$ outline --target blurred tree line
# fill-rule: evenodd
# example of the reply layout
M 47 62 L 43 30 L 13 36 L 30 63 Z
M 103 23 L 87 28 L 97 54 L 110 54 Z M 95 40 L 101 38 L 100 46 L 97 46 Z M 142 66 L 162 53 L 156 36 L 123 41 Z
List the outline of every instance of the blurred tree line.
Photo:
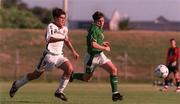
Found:
M 129 22 L 130 20 L 128 16 L 127 18 L 123 18 L 123 19 L 119 21 L 118 26 L 119 26 L 119 30 L 128 30 L 129 28 Z
M 51 10 L 46 9 L 48 8 L 37 7 L 29 8 L 27 4 L 23 2 L 21 1 L 23 0 L 1 0 L 0 17 L 0 28 L 44 28 L 46 25 L 47 24 L 52 21 Z

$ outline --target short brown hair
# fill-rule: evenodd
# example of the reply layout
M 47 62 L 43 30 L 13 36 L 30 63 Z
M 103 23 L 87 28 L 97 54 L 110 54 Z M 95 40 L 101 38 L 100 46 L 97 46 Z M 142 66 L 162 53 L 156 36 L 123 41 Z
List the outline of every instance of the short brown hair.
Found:
M 104 15 L 102 12 L 96 11 L 92 16 L 93 20 L 96 21 L 100 19 L 100 18 L 105 16 Z
M 176 41 L 173 37 L 172 39 L 171 37 L 170 42 L 175 41 Z
M 66 15 L 65 11 L 59 8 L 54 8 L 52 12 L 53 18 L 58 17 L 61 15 Z

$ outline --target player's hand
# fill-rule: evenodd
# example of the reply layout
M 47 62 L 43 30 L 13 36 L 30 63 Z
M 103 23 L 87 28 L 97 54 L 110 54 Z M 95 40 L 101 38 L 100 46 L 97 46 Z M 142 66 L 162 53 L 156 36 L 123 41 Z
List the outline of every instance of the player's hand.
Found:
M 103 41 L 103 46 L 110 46 L 110 43 L 106 41 L 104 43 Z
M 109 46 L 105 46 L 105 51 L 109 51 L 108 52 L 111 50 Z
M 175 65 L 176 67 L 177 62 L 175 61 L 170 65 L 174 67 Z
M 77 59 L 79 58 L 79 54 L 75 51 L 73 51 L 73 54 L 76 60 Z
M 71 40 L 68 38 L 64 38 L 64 42 L 67 42 Z

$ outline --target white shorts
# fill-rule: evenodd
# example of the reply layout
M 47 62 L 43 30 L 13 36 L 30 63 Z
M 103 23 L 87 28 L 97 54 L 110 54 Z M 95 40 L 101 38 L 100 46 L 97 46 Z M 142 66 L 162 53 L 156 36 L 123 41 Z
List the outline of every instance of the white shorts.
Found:
M 36 70 L 40 72 L 47 70 L 45 71 L 52 71 L 56 66 L 56 68 L 60 66 L 62 65 L 60 64 L 62 64 L 67 61 L 68 61 L 68 59 L 62 55 L 55 55 L 45 52 L 44 51 L 42 58 L 40 60 L 39 64 L 37 66 Z
M 100 66 L 110 61 L 112 61 L 106 57 L 102 51 L 101 53 L 93 56 L 89 55 L 91 54 L 86 53 L 84 62 L 85 64 L 85 72 L 89 74 L 95 71 L 93 70 L 98 66 Z

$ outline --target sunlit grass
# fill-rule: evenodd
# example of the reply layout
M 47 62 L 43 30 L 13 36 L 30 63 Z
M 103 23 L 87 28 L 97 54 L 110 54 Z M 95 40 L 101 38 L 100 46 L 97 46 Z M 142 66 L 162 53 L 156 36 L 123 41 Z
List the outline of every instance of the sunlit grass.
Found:
M 8 94 L 11 84 L 6 82 L 1 82 L 0 99 L 1 104 L 113 104 L 114 102 L 112 102 L 111 97 L 111 92 L 110 85 L 107 83 L 70 83 L 65 91 L 66 94 L 69 99 L 69 101 L 68 102 L 64 102 L 54 97 L 54 92 L 56 89 L 58 85 L 58 83 L 40 83 L 32 82 L 23 87 L 18 91 L 14 97 L 15 98 L 10 98 Z M 119 84 L 119 89 L 124 96 L 124 100 L 120 102 L 116 102 L 115 103 L 128 104 L 178 104 L 180 101 L 179 96 L 180 98 L 180 93 L 176 93 L 175 91 L 175 87 L 170 88 L 169 92 L 160 92 L 159 89 L 161 87 L 153 86 L 150 84 Z

